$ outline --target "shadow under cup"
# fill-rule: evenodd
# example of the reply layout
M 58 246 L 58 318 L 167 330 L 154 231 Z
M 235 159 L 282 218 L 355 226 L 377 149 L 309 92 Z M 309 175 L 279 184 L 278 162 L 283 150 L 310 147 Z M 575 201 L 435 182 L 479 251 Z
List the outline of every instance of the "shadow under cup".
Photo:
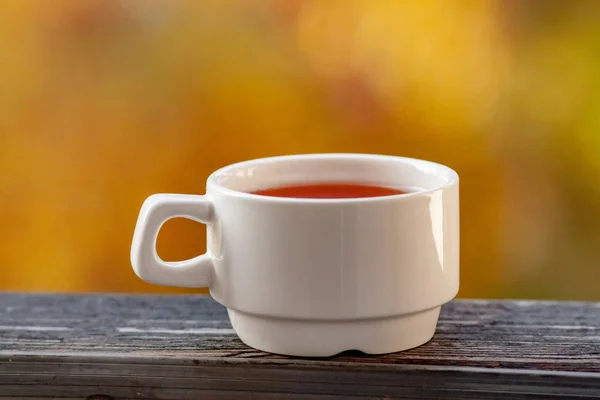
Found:
M 154 204 L 170 203 L 156 220 L 183 215 L 208 224 L 208 252 L 200 262 L 191 265 L 190 271 L 197 267 L 198 274 L 179 279 L 176 275 L 180 266 L 162 262 L 156 273 L 148 270 L 132 251 L 132 263 L 139 276 L 154 283 L 177 284 L 195 282 L 209 287 L 212 296 L 227 308 L 232 325 L 242 341 L 255 348 L 274 353 L 301 356 L 330 356 L 346 350 L 357 350 L 372 354 L 390 353 L 415 347 L 430 340 L 435 331 L 441 305 L 455 297 L 459 286 L 459 195 L 457 174 L 447 167 L 426 161 L 399 157 L 358 154 L 316 154 L 287 156 L 254 160 L 231 165 L 215 172 L 208 178 L 206 196 L 166 195 L 174 197 L 155 199 Z M 283 186 L 329 182 L 360 184 L 392 187 L 407 190 L 406 194 L 361 198 L 321 199 L 261 196 L 249 192 Z M 197 213 L 195 203 L 209 211 Z M 204 274 L 202 279 L 191 279 Z

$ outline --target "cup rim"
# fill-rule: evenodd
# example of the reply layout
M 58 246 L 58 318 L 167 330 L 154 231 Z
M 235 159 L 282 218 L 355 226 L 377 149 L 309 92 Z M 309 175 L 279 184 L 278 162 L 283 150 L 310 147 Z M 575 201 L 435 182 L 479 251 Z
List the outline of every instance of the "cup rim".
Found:
M 415 158 L 380 154 L 360 153 L 307 153 L 305 154 L 294 154 L 251 159 L 230 164 L 219 169 L 210 174 L 207 180 L 207 192 L 214 190 L 233 197 L 254 200 L 282 203 L 325 204 L 380 202 L 404 200 L 425 195 L 445 189 L 458 184 L 459 180 L 458 173 L 448 166 L 431 161 Z M 218 178 L 223 176 L 235 169 L 259 165 L 265 163 L 288 160 L 308 160 L 315 160 L 324 159 L 347 159 L 403 161 L 409 164 L 417 165 L 435 171 L 435 174 L 446 177 L 447 181 L 443 184 L 432 188 L 399 194 L 374 197 L 348 198 L 302 198 L 267 196 L 232 189 L 218 182 Z

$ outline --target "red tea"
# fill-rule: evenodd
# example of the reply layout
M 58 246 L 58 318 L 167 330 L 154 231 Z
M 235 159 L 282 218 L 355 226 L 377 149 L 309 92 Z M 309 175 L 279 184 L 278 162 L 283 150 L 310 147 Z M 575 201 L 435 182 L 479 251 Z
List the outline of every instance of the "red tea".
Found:
M 308 184 L 288 186 L 254 191 L 252 194 L 277 197 L 297 198 L 320 199 L 362 198 L 388 196 L 408 193 L 394 188 L 380 186 L 346 183 L 318 183 L 316 184 Z

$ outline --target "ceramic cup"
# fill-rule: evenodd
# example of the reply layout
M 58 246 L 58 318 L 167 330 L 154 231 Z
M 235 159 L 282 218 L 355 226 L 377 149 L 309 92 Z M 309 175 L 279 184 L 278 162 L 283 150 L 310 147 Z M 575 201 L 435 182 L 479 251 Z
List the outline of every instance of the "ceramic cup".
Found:
M 187 287 L 208 287 L 213 298 L 227 308 L 232 326 L 242 341 L 257 349 L 278 354 L 315 357 L 328 356 L 352 349 L 371 354 L 397 352 L 427 343 L 434 334 L 441 306 L 456 296 L 459 286 L 459 176 L 448 167 L 423 160 L 369 154 L 312 154 L 284 156 L 246 161 L 222 168 L 208 177 L 205 195 L 157 194 L 150 196 L 142 206 L 133 239 L 131 261 L 134 271 L 141 279 L 154 284 Z M 409 193 L 382 197 L 334 199 L 281 198 L 250 194 L 253 190 L 316 182 L 350 182 L 411 189 Z M 164 262 L 156 252 L 156 240 L 162 224 L 173 217 L 185 217 L 207 225 L 207 253 L 183 262 Z

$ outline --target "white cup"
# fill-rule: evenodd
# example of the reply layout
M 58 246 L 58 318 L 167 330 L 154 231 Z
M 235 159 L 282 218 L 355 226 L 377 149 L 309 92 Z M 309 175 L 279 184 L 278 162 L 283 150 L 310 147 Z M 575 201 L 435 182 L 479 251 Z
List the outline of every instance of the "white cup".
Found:
M 206 195 L 156 194 L 149 197 L 142 206 L 133 239 L 131 261 L 135 274 L 149 283 L 186 287 L 209 287 L 212 297 L 227 308 L 233 328 L 244 343 L 259 350 L 288 355 L 319 357 L 354 349 L 371 354 L 389 353 L 413 348 L 429 341 L 434 334 L 441 306 L 456 296 L 459 286 L 459 176 L 448 167 L 427 161 L 400 157 L 360 154 L 314 154 L 285 156 L 253 160 L 230 165 L 215 172 L 208 178 Z M 173 217 L 185 217 L 207 225 L 207 254 L 181 262 L 165 262 L 157 255 L 156 242 L 162 223 Z M 411 189 L 409 193 L 382 197 L 331 199 L 284 198 L 250 194 L 254 190 L 316 182 L 349 182 Z

